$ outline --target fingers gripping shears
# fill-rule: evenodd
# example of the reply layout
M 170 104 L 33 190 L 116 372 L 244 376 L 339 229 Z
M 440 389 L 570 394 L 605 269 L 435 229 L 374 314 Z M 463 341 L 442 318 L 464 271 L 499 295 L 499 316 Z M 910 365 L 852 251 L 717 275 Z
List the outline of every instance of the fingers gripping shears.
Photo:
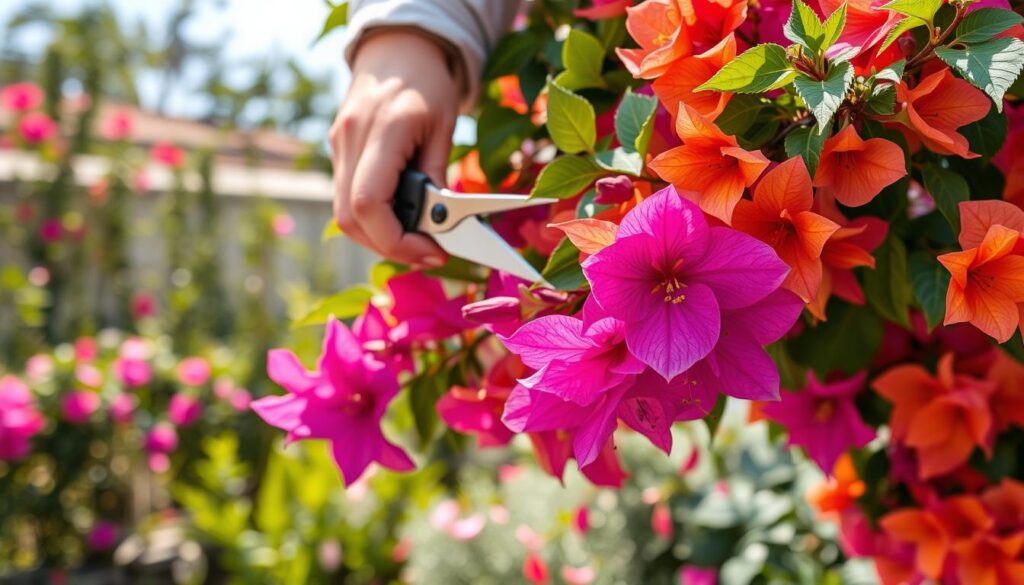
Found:
M 433 238 L 441 248 L 451 255 L 523 278 L 531 282 L 539 282 L 543 280 L 539 272 L 478 216 L 482 215 L 554 203 L 556 199 L 534 198 L 521 194 L 464 194 L 436 186 L 423 172 L 407 170 L 400 176 L 393 203 L 395 213 L 405 232 L 420 232 Z

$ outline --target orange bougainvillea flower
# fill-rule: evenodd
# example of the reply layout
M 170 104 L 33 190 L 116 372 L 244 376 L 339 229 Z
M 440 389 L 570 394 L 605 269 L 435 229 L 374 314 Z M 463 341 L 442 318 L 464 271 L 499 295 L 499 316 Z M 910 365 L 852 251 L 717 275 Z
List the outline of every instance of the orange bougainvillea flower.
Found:
M 683 102 L 691 106 L 710 120 L 714 120 L 723 110 L 733 94 L 728 92 L 694 92 L 695 88 L 706 82 L 713 76 L 727 63 L 736 57 L 736 38 L 731 34 L 715 46 L 700 55 L 681 58 L 672 64 L 663 75 L 653 82 L 652 87 L 659 100 L 674 117 L 678 114 L 679 104 Z
M 981 496 L 983 502 L 990 511 L 999 530 L 1017 530 L 1024 525 L 1024 483 L 1010 478 L 1004 478 L 1000 483 L 987 489 Z
M 967 461 L 975 447 L 980 447 L 989 456 L 993 418 L 988 400 L 993 388 L 991 383 L 956 374 L 953 370 L 953 354 L 947 354 L 940 359 L 937 376 L 932 376 L 923 366 L 911 364 L 894 367 L 875 379 L 872 385 L 876 392 L 894 404 L 890 422 L 893 440 L 913 448 L 917 455 L 919 476 L 925 480 L 954 471 Z
M 692 53 L 692 48 L 687 27 L 680 9 L 680 0 L 650 0 L 627 9 L 626 27 L 640 48 L 617 48 L 616 52 L 629 72 L 636 78 L 652 79 L 662 75 L 673 62 Z
M 961 201 L 959 208 L 961 219 L 961 230 L 958 240 L 962 249 L 966 249 L 980 246 L 992 225 L 1000 225 L 1019 232 L 1024 233 L 1024 210 L 1014 204 L 997 200 Z M 1017 253 L 1023 252 L 1022 248 L 1018 248 Z
M 809 502 L 824 516 L 833 516 L 846 510 L 855 504 L 855 501 L 865 493 L 866 487 L 863 481 L 859 477 L 849 453 L 844 453 L 836 462 L 832 474 L 825 482 L 809 490 L 807 496 Z
M 496 79 L 500 95 L 499 106 L 513 110 L 521 115 L 531 112 L 531 122 L 535 125 L 539 126 L 543 125 L 546 117 L 547 97 L 546 93 L 536 96 L 531 109 L 528 105 L 522 91 L 518 75 L 507 75 Z
M 968 322 L 1001 343 L 1006 342 L 1020 325 L 1021 313 L 1018 304 L 1024 302 L 1024 256 L 1015 253 L 1021 235 L 1019 231 L 997 224 L 990 227 L 981 243 L 976 247 L 942 255 L 938 259 L 947 269 L 952 277 L 947 291 L 945 324 Z
M 981 119 L 987 114 L 992 104 L 988 97 L 965 80 L 954 77 L 948 67 L 921 80 L 912 90 L 903 82 L 897 88 L 897 98 L 903 107 L 899 120 L 911 129 L 930 150 L 940 154 L 954 154 L 966 158 L 976 158 L 980 155 L 970 152 L 968 140 L 956 129 Z
M 988 378 L 994 385 L 994 391 L 990 401 L 996 422 L 996 427 L 998 431 L 1006 430 L 1010 425 L 1016 425 L 1024 429 L 1024 365 L 1002 352 L 996 352 L 996 360 L 989 371 Z
M 868 203 L 885 187 L 899 180 L 907 174 L 903 150 L 896 144 L 881 138 L 861 139 L 853 126 L 848 126 L 825 142 L 814 180 L 814 187 L 829 187 L 837 200 L 844 205 L 855 207 Z
M 814 210 L 820 215 L 842 226 L 827 241 L 821 253 L 823 269 L 820 289 L 808 305 L 808 309 L 814 317 L 820 320 L 826 320 L 825 309 L 828 300 L 833 294 L 851 303 L 861 305 L 866 304 L 865 296 L 852 269 L 860 267 L 874 268 L 875 260 L 871 253 L 875 249 L 884 241 L 888 233 L 888 223 L 878 218 L 866 216 L 848 220 L 838 209 L 833 198 L 823 192 L 816 197 Z
M 690 41 L 698 51 L 703 51 L 717 44 L 724 38 L 738 28 L 746 20 L 748 4 L 748 0 L 678 0 L 678 6 L 688 29 Z
M 827 241 L 841 228 L 838 224 L 811 211 L 814 202 L 810 176 L 801 157 L 793 157 L 764 175 L 755 188 L 752 200 L 740 200 L 733 213 L 733 227 L 749 234 L 769 244 L 792 269 L 782 285 L 797 294 L 806 302 L 812 300 L 820 290 L 823 269 L 821 255 Z
M 989 532 L 956 543 L 953 547 L 957 562 L 957 574 L 960 583 L 969 584 L 1014 585 L 1024 583 L 1024 562 L 1019 560 L 1024 549 L 1024 531 L 1004 536 Z
M 736 138 L 725 134 L 716 126 L 692 107 L 684 103 L 680 106 L 676 120 L 676 132 L 684 143 L 659 155 L 649 165 L 661 178 L 673 184 L 680 193 L 699 203 L 702 210 L 730 225 L 733 209 L 742 197 L 745 188 L 753 184 L 769 164 L 768 159 L 759 151 L 748 151 L 738 146 Z
M 938 578 L 941 574 L 950 546 L 949 537 L 937 516 L 929 511 L 917 509 L 903 509 L 890 513 L 881 519 L 880 526 L 891 536 L 900 541 L 911 543 L 915 546 L 915 565 L 922 574 L 932 578 Z

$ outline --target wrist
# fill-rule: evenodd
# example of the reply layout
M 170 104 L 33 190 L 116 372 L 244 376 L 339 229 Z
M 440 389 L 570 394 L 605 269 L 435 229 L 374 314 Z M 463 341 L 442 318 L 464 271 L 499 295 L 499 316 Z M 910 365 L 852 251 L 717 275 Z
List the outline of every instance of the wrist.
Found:
M 408 67 L 410 63 L 421 63 L 425 60 L 437 62 L 448 74 L 451 82 L 461 88 L 460 93 L 464 96 L 468 89 L 464 62 L 458 49 L 448 41 L 427 31 L 411 26 L 390 26 L 368 29 L 360 37 L 352 54 L 352 70 L 354 75 L 364 71 L 375 72 L 386 71 L 397 66 Z M 396 59 L 400 55 L 406 58 Z

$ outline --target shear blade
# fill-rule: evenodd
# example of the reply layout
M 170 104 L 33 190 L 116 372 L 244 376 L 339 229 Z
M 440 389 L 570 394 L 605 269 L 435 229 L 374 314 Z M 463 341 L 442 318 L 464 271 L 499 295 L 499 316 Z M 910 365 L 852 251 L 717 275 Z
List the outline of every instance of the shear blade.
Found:
M 513 248 L 489 226 L 484 224 L 475 215 L 464 219 L 449 231 L 431 234 L 437 242 L 449 254 L 511 274 L 532 282 L 543 282 L 541 275 Z

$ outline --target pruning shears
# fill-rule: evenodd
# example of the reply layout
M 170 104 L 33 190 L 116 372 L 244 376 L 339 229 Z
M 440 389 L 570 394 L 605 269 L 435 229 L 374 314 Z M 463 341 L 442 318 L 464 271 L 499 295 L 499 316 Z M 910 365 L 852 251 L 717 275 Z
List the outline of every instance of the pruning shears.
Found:
M 533 198 L 520 194 L 462 194 L 434 185 L 424 173 L 413 170 L 405 170 L 400 177 L 393 204 L 395 213 L 405 232 L 419 232 L 431 237 L 449 254 L 535 282 L 543 281 L 540 273 L 486 223 L 478 216 L 493 213 L 550 204 L 558 200 L 549 198 Z

